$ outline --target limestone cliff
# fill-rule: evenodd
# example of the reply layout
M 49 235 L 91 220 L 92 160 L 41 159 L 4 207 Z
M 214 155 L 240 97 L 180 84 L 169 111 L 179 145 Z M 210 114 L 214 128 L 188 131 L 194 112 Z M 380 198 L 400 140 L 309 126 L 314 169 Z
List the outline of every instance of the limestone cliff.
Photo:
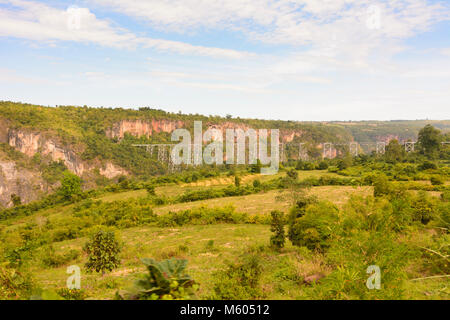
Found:
M 154 119 L 150 121 L 142 120 L 123 120 L 115 124 L 110 128 L 106 131 L 106 135 L 111 138 L 122 139 L 126 133 L 130 134 L 137 137 L 144 136 L 148 137 L 155 133 L 165 132 L 170 133 L 176 129 L 181 128 L 185 125 L 182 121 L 164 120 L 158 120 Z
M 106 135 L 110 138 L 122 139 L 126 133 L 130 134 L 137 137 L 145 136 L 148 137 L 155 133 L 163 132 L 170 133 L 177 129 L 185 127 L 185 123 L 182 121 L 166 120 L 158 120 L 155 119 L 151 120 L 123 120 L 115 124 L 110 128 L 106 130 Z M 226 129 L 241 129 L 245 131 L 251 128 L 247 124 L 233 122 L 229 122 L 225 122 L 218 124 L 207 124 L 207 128 L 217 129 L 222 131 L 224 134 Z M 303 131 L 301 130 L 280 129 L 280 141 L 284 143 L 288 143 L 293 141 L 295 137 L 302 137 Z
M 63 160 L 68 169 L 78 175 L 82 176 L 86 168 L 82 161 L 77 156 L 75 152 L 68 147 L 64 146 L 55 139 L 45 137 L 42 133 L 24 130 L 10 129 L 8 132 L 8 136 L 7 143 L 19 151 L 30 157 L 34 156 L 38 151 L 44 156 L 49 156 L 54 161 Z
M 11 195 L 14 194 L 20 196 L 23 204 L 38 199 L 41 193 L 47 189 L 47 186 L 41 177 L 39 173 L 31 170 L 17 167 L 14 161 L 0 161 L 0 206 L 8 207 L 12 205 L 11 200 Z

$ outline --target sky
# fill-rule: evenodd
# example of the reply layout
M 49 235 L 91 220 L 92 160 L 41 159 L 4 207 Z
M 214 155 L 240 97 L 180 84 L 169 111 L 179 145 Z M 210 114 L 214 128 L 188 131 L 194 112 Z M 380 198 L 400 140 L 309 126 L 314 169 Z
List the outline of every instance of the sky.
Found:
M 450 0 L 141 0 L 50 0 L 44 1 L 0 0 L 0 99 L 45 105 L 80 105 L 129 108 L 150 107 L 175 112 L 210 115 L 232 115 L 236 117 L 309 121 L 354 120 L 450 119 Z

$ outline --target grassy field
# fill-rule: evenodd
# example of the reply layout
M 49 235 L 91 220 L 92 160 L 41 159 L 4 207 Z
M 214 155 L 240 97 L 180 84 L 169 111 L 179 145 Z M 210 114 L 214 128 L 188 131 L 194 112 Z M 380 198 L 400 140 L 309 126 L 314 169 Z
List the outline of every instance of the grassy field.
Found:
M 202 284 L 198 293 L 201 298 L 210 294 L 211 286 L 210 277 L 213 272 L 224 266 L 224 262 L 237 256 L 247 247 L 253 245 L 265 245 L 270 232 L 268 226 L 258 225 L 213 225 L 209 226 L 189 226 L 175 229 L 167 228 L 143 227 L 124 230 L 120 234 L 124 248 L 121 254 L 122 265 L 119 269 L 100 278 L 97 274 L 82 274 L 82 287 L 88 291 L 90 295 L 100 298 L 112 298 L 119 287 L 131 286 L 138 273 L 145 271 L 140 262 L 140 258 L 149 257 L 160 260 L 172 257 L 185 258 L 189 259 L 188 272 L 197 281 Z M 33 273 L 37 275 L 39 281 L 49 287 L 64 287 L 67 276 L 65 266 L 60 268 L 46 269 L 38 267 L 33 269 Z M 55 245 L 56 251 L 60 253 L 73 249 L 80 250 L 87 239 L 81 238 L 75 240 L 65 241 Z M 87 257 L 81 257 L 72 263 L 82 265 Z M 206 243 L 211 240 L 215 242 L 213 248 L 207 248 Z
M 285 211 L 292 205 L 285 199 L 279 199 L 281 195 L 286 194 L 277 190 L 269 191 L 269 192 L 245 196 L 221 198 L 192 202 L 176 204 L 158 207 L 154 209 L 154 213 L 161 214 L 179 211 L 201 206 L 210 207 L 220 207 L 228 205 L 234 206 L 239 212 L 243 212 L 251 214 L 258 214 L 269 213 L 273 210 L 280 210 Z M 373 188 L 369 187 L 329 186 L 311 188 L 309 193 L 316 196 L 320 199 L 330 201 L 339 206 L 343 205 L 347 201 L 351 195 L 358 195 L 365 196 L 373 193 Z
M 323 254 L 296 247 L 287 240 L 285 248 L 278 252 L 269 246 L 269 240 L 271 235 L 270 226 L 254 224 L 217 224 L 215 225 L 187 225 L 175 228 L 148 226 L 143 226 L 119 230 L 117 234 L 121 242 L 120 267 L 105 275 L 87 273 L 84 267 L 88 257 L 81 250 L 88 239 L 84 237 L 60 242 L 53 243 L 56 254 L 63 254 L 72 249 L 82 253 L 77 259 L 59 267 L 46 267 L 41 263 L 47 247 L 40 247 L 30 263 L 30 270 L 41 287 L 54 289 L 65 287 L 67 277 L 66 270 L 68 265 L 80 265 L 82 272 L 82 287 L 89 297 L 97 299 L 112 299 L 117 291 L 131 286 L 138 276 L 145 271 L 140 258 L 151 258 L 162 260 L 174 257 L 188 259 L 187 271 L 200 286 L 195 298 L 202 299 L 210 298 L 214 291 L 215 278 L 214 273 L 225 268 L 228 261 L 234 261 L 251 248 L 258 250 L 263 261 L 261 279 L 262 298 L 273 299 L 310 299 L 313 286 L 304 282 L 304 278 L 320 274 L 327 277 L 332 271 Z M 235 197 L 229 197 L 160 206 L 154 206 L 153 211 L 159 215 L 200 207 L 222 207 L 230 205 L 234 206 L 237 212 L 251 214 L 267 214 L 274 210 L 288 211 L 291 205 L 286 199 L 280 199 L 287 191 L 274 190 L 268 192 Z M 3 221 L 0 226 L 6 232 L 12 232 L 29 223 L 40 225 L 49 220 L 53 223 L 64 220 L 73 215 L 75 205 L 65 205 L 41 210 L 30 216 Z M 427 279 L 425 280 L 407 280 L 405 297 L 413 299 L 450 299 L 449 279 Z M 309 194 L 333 203 L 341 210 L 352 195 L 364 196 L 373 195 L 373 187 L 323 186 L 309 189 Z M 156 187 L 157 194 L 161 196 L 174 197 L 188 191 L 210 188 L 220 188 L 234 183 L 234 177 L 223 177 L 218 179 L 210 179 L 188 184 L 175 184 Z M 109 193 L 95 199 L 105 202 L 144 198 L 148 197 L 146 189 L 114 193 Z M 299 171 L 301 179 L 312 176 L 333 175 L 325 171 Z M 434 234 L 426 229 L 414 234 L 415 240 L 431 239 Z M 273 179 L 273 176 L 248 175 L 242 177 L 242 183 L 250 183 L 255 179 Z M 409 278 L 419 278 L 423 275 L 421 270 L 412 265 L 408 270 Z M 440 192 L 432 192 L 432 196 L 439 196 Z
M 188 226 L 180 228 L 167 228 L 145 227 L 127 229 L 120 232 L 123 248 L 121 255 L 122 264 L 119 268 L 104 276 L 82 272 L 82 288 L 87 292 L 89 296 L 98 299 L 112 299 L 118 289 L 126 288 L 132 285 L 139 275 L 146 271 L 140 262 L 140 258 L 149 257 L 159 260 L 175 257 L 188 259 L 188 273 L 201 285 L 196 297 L 200 299 L 210 297 L 213 291 L 214 282 L 212 278 L 214 272 L 224 268 L 227 262 L 235 259 L 245 250 L 250 247 L 263 248 L 264 252 L 263 259 L 262 288 L 264 296 L 273 299 L 303 299 L 311 288 L 301 280 L 311 275 L 322 274 L 327 275 L 330 271 L 324 262 L 323 255 L 304 252 L 288 243 L 281 253 L 272 251 L 268 246 L 268 239 L 270 235 L 269 226 L 259 225 L 234 225 L 222 224 L 205 226 Z M 416 299 L 450 299 L 450 292 L 448 288 L 449 283 L 438 279 L 430 279 L 425 281 L 407 281 L 407 296 Z M 35 265 L 32 270 L 39 282 L 49 288 L 64 288 L 67 277 L 66 266 L 51 269 L 39 267 Z M 62 253 L 72 249 L 80 250 L 87 239 L 82 238 L 74 240 L 61 242 L 55 245 L 57 252 Z M 81 256 L 78 260 L 71 263 L 82 266 L 86 261 L 86 256 Z M 213 241 L 213 246 L 206 246 L 209 241 Z

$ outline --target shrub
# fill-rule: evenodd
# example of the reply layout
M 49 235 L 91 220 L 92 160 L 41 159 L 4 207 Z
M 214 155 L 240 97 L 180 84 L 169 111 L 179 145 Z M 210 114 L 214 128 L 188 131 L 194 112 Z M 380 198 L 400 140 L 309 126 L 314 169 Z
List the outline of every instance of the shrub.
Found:
M 324 202 L 318 202 L 320 203 L 310 205 L 306 207 L 305 214 L 299 218 L 293 219 L 290 220 L 289 238 L 293 245 L 300 246 L 304 246 L 311 250 L 315 249 L 323 251 L 329 246 L 328 241 L 336 231 L 336 229 L 338 222 L 338 211 L 337 207 L 330 203 Z
M 401 286 L 406 277 L 404 269 L 408 264 L 410 260 L 417 256 L 419 250 L 410 248 L 406 245 L 398 242 L 393 235 L 385 232 L 375 232 L 359 231 L 350 236 L 334 239 L 327 253 L 327 264 L 333 267 L 333 272 L 323 279 L 320 286 L 314 286 L 306 292 L 306 298 L 321 299 L 400 299 L 404 297 L 404 291 Z M 370 275 L 365 273 L 370 265 L 379 266 L 381 273 L 381 290 L 368 290 L 366 284 Z
M 81 289 L 75 289 L 61 288 L 57 290 L 56 289 L 56 293 L 64 299 L 67 300 L 85 300 L 87 297 L 87 295 L 85 291 Z
M 437 165 L 434 163 L 430 161 L 426 160 L 417 168 L 422 171 L 430 169 L 437 169 Z
M 444 181 L 442 177 L 435 175 L 436 176 L 432 176 L 430 179 L 431 184 L 435 186 L 440 185 L 444 185 L 445 182 Z
M 285 222 L 284 215 L 282 212 L 278 211 L 272 211 L 271 214 L 271 219 L 272 217 L 270 231 L 274 233 L 271 237 L 270 240 L 271 245 L 275 248 L 279 249 L 284 247 L 285 241 L 285 232 L 284 228 Z
M 375 179 L 373 184 L 374 186 L 374 196 L 377 197 L 388 195 L 392 192 L 392 186 L 388 179 L 384 174 L 379 174 Z
M 154 185 L 147 185 L 146 188 L 148 195 L 152 196 L 156 196 L 155 187 Z
M 287 172 L 287 176 L 292 179 L 295 180 L 299 179 L 298 178 L 298 172 L 294 169 L 289 170 Z
M 441 200 L 443 201 L 450 202 L 450 191 L 447 190 L 445 191 L 441 194 Z
M 100 230 L 102 231 L 97 232 L 85 246 L 83 250 L 88 254 L 88 260 L 86 264 L 86 268 L 91 271 L 94 270 L 103 274 L 107 271 L 111 271 L 120 265 L 120 261 L 118 256 L 120 252 L 119 244 L 113 232 Z
M 253 187 L 255 188 L 259 188 L 261 187 L 261 183 L 259 179 L 255 179 L 253 182 Z
M 21 299 L 28 299 L 30 296 L 35 286 L 32 279 L 30 275 L 17 270 L 13 268 L 8 268 L 0 265 L 0 300 Z
M 450 254 L 450 234 L 445 234 L 440 237 L 433 237 L 432 242 L 426 246 L 428 247 L 422 247 L 422 255 L 421 260 L 425 268 L 429 270 L 433 274 L 441 275 L 450 273 L 450 263 L 448 258 Z
M 57 267 L 67 264 L 67 263 L 76 259 L 79 257 L 79 252 L 76 250 L 72 249 L 66 253 L 64 254 L 57 254 L 54 249 L 53 246 L 50 246 L 45 248 L 44 255 L 42 258 L 42 263 L 44 267 L 56 268 Z
M 318 168 L 320 170 L 325 170 L 329 168 L 327 167 L 329 167 L 327 162 L 325 161 L 321 161 L 320 163 L 319 161 Z
M 329 166 L 328 168 L 328 172 L 335 173 L 337 173 L 339 170 L 340 169 L 336 166 Z
M 436 215 L 437 211 L 437 207 L 430 197 L 427 193 L 423 191 L 419 191 L 418 195 L 416 197 L 413 201 L 412 208 L 413 206 L 413 220 L 419 221 L 423 224 L 428 224 L 431 219 Z
M 261 297 L 262 293 L 259 286 L 262 270 L 260 259 L 256 254 L 250 253 L 251 254 L 246 254 L 236 262 L 229 262 L 226 269 L 215 273 L 213 279 L 215 279 L 213 299 L 222 300 L 244 300 L 253 299 Z

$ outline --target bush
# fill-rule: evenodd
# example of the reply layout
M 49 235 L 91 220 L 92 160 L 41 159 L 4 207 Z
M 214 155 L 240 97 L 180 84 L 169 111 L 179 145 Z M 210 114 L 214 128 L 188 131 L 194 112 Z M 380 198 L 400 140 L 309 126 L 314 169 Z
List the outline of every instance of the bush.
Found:
M 226 269 L 215 273 L 213 279 L 215 279 L 214 290 L 214 295 L 210 299 L 225 300 L 246 300 L 259 298 L 263 295 L 259 286 L 262 270 L 260 259 L 257 255 L 250 253 L 251 254 L 246 254 L 238 261 L 234 263 L 230 262 Z
M 44 255 L 42 258 L 42 263 L 44 267 L 56 268 L 66 264 L 78 258 L 80 253 L 76 250 L 72 249 L 66 253 L 64 254 L 57 254 L 54 249 L 53 246 L 48 246 L 50 247 L 44 248 Z
M 0 300 L 23 299 L 28 299 L 31 295 L 32 292 L 35 287 L 32 279 L 30 275 L 17 270 L 13 268 L 8 268 L 0 265 Z
M 147 185 L 146 188 L 148 195 L 152 196 L 156 196 L 155 187 L 154 185 Z
M 419 170 L 424 171 L 424 170 L 433 169 L 433 170 L 437 169 L 437 165 L 434 163 L 430 161 L 426 160 L 420 165 L 418 166 Z
M 119 257 L 120 249 L 118 241 L 117 241 L 114 233 L 109 231 L 104 231 L 100 230 L 102 231 L 97 232 L 85 246 L 83 250 L 88 254 L 88 260 L 86 264 L 86 268 L 90 271 L 94 270 L 103 274 L 107 271 L 111 271 L 119 266 L 120 262 Z
M 298 178 L 298 172 L 294 169 L 289 170 L 287 172 L 287 176 L 292 179 L 295 180 L 299 179 Z
M 261 187 L 261 183 L 259 179 L 255 179 L 253 182 L 253 187 L 255 188 L 259 188 Z
M 435 176 L 437 175 L 433 176 L 430 179 L 431 184 L 435 186 L 440 185 L 444 185 L 444 183 L 445 183 L 443 178 L 439 176 Z
M 419 191 L 418 195 L 416 197 L 413 201 L 412 208 L 413 206 L 413 220 L 418 221 L 425 225 L 429 223 L 437 213 L 437 207 L 436 205 L 427 193 L 423 191 Z
M 373 184 L 374 186 L 374 196 L 377 197 L 388 195 L 392 192 L 392 186 L 388 179 L 384 174 L 379 174 L 375 179 Z
M 404 298 L 404 291 L 401 286 L 407 276 L 404 270 L 410 260 L 417 256 L 419 250 L 410 248 L 406 245 L 397 241 L 393 235 L 385 232 L 375 232 L 359 231 L 350 236 L 334 239 L 327 253 L 327 264 L 333 267 L 333 272 L 321 280 L 321 284 L 306 290 L 306 298 L 321 299 L 348 299 L 352 300 L 365 299 L 386 299 L 391 300 Z M 370 265 L 379 266 L 381 273 L 381 290 L 368 290 L 366 284 L 369 276 L 366 272 Z
M 325 170 L 329 168 L 327 167 L 329 167 L 327 162 L 325 161 L 321 161 L 320 163 L 319 161 L 318 169 L 321 170 Z
M 67 300 L 85 300 L 87 297 L 87 295 L 85 291 L 81 289 L 75 289 L 61 288 L 57 290 L 56 289 L 56 293 L 64 299 Z
M 289 227 L 289 238 L 293 245 L 300 246 L 298 247 L 304 246 L 311 250 L 316 249 L 323 252 L 329 245 L 328 241 L 336 231 L 338 223 L 338 210 L 336 206 L 330 203 L 324 202 L 320 202 L 316 204 L 312 204 L 306 207 L 304 215 L 299 218 L 291 219 Z

